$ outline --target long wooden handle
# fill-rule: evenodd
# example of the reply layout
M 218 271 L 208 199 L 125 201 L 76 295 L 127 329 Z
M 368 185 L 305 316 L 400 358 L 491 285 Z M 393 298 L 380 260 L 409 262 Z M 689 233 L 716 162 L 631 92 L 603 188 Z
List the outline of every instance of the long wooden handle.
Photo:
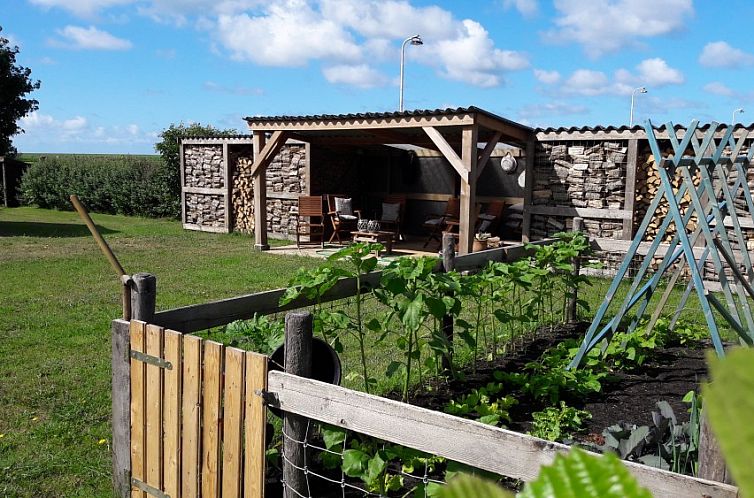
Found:
M 101 235 L 87 211 L 81 203 L 76 194 L 71 194 L 70 199 L 74 207 L 88 228 L 101 250 L 108 260 L 113 268 L 116 272 L 119 278 L 127 274 L 107 243 Z

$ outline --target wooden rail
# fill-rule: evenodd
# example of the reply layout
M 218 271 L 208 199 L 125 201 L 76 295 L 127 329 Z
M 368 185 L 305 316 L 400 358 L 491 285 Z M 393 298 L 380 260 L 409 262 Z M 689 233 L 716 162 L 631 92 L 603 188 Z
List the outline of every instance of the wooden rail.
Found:
M 394 443 L 406 446 L 508 477 L 529 481 L 537 476 L 541 467 L 551 463 L 557 453 L 570 451 L 568 446 L 399 402 L 272 370 L 268 375 L 267 399 L 282 410 Z M 623 462 L 641 484 L 651 491 L 656 498 L 696 497 L 733 498 L 738 496 L 738 490 L 734 486 L 687 476 L 631 462 Z

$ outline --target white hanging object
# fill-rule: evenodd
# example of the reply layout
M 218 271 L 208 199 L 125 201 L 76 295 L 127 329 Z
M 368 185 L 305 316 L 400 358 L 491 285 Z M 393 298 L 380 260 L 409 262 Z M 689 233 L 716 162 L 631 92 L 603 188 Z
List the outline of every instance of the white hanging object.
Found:
M 516 172 L 518 165 L 516 158 L 512 156 L 511 152 L 507 152 L 507 153 L 501 160 L 500 166 L 504 173 L 508 174 L 512 174 Z

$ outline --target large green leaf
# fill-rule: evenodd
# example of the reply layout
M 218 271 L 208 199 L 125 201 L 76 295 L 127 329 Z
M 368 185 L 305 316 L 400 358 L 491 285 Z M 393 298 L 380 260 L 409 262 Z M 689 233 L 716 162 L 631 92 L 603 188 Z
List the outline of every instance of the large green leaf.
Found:
M 450 484 L 437 491 L 438 498 L 508 498 L 513 496 L 512 494 L 498 486 L 494 482 L 470 475 L 462 475 L 450 481 Z
M 707 411 L 710 423 L 725 457 L 729 469 L 743 497 L 754 498 L 754 474 L 751 467 L 754 460 L 754 426 L 751 422 L 751 417 L 754 412 L 754 350 L 747 348 L 734 348 L 721 360 L 710 356 L 709 362 L 712 382 L 703 386 L 704 409 Z
M 522 498 L 652 498 L 650 492 L 638 484 L 634 478 L 615 455 L 607 454 L 600 457 L 591 455 L 584 451 L 574 447 L 569 453 L 557 455 L 552 465 L 543 467 L 535 480 L 527 484 L 524 489 L 518 496 Z

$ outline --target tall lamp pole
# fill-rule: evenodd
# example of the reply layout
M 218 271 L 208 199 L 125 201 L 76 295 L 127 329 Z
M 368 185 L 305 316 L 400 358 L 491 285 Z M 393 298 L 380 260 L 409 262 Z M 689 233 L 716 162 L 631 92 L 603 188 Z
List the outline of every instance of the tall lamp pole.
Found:
M 638 87 L 632 91 L 631 97 L 630 118 L 630 127 L 634 126 L 633 125 L 634 107 L 635 101 L 635 97 L 637 93 L 647 93 L 647 91 L 646 87 Z
M 743 108 L 739 108 L 733 111 L 732 124 L 733 125 L 737 124 L 736 123 L 736 114 L 743 113 L 744 113 L 744 109 Z
M 404 71 L 405 49 L 406 45 L 409 43 L 412 45 L 423 45 L 422 37 L 418 34 L 407 38 L 403 41 L 401 46 L 400 65 L 400 86 L 399 107 L 399 111 L 403 113 L 404 107 L 404 97 Z

